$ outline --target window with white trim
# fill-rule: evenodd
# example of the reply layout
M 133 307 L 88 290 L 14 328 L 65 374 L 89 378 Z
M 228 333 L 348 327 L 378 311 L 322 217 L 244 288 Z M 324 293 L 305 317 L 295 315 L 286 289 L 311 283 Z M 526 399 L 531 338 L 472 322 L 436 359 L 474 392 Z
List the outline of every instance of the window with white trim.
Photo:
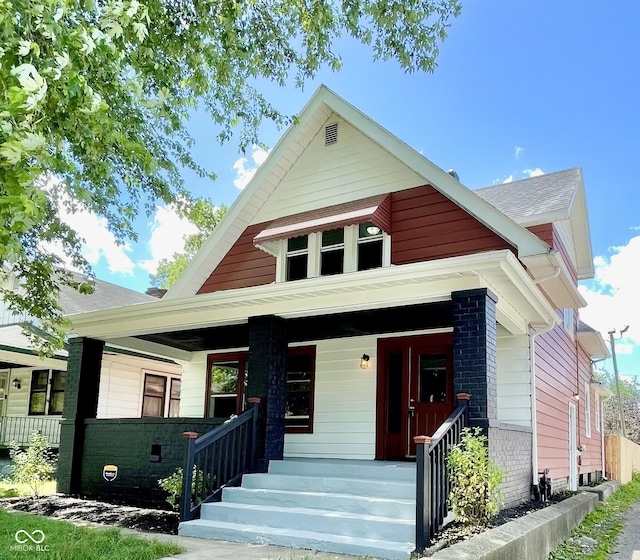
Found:
M 562 313 L 563 321 L 563 326 L 568 335 L 572 338 L 574 338 L 575 332 L 575 317 L 573 308 L 564 308 Z
M 584 385 L 585 397 L 584 402 L 585 400 L 585 427 L 586 437 L 589 438 L 591 437 L 591 406 L 590 391 L 590 387 L 589 383 L 585 382 Z
M 278 261 L 276 277 L 277 282 L 298 280 L 390 266 L 391 254 L 391 237 L 371 222 L 318 232 L 281 240 Z
M 601 415 L 600 417 L 601 409 L 600 394 L 596 392 L 594 401 L 595 413 L 595 429 L 598 434 L 601 430 L 600 423 Z

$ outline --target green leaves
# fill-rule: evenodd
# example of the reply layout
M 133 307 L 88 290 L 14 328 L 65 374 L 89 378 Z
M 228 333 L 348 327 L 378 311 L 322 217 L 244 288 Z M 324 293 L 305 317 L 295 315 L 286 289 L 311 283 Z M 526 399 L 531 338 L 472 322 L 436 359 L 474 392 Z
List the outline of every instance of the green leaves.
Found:
M 80 207 L 106 219 L 111 232 L 121 244 L 136 236 L 131 225 L 140 211 L 152 212 L 158 201 L 168 204 L 191 199 L 180 175 L 184 167 L 205 178 L 214 174 L 200 165 L 190 155 L 192 140 L 184 125 L 195 105 L 204 108 L 218 129 L 219 143 L 235 138 L 241 150 L 259 143 L 258 128 L 265 118 L 282 127 L 294 122 L 294 116 L 282 114 L 254 87 L 261 79 L 301 87 L 325 65 L 337 71 L 342 63 L 332 44 L 345 33 L 371 46 L 375 58 L 396 60 L 405 71 L 433 71 L 439 43 L 446 35 L 446 28 L 461 9 L 457 0 L 422 0 L 407 3 L 396 0 L 314 0 L 240 0 L 233 2 L 196 2 L 192 0 L 109 0 L 74 3 L 67 0 L 0 0 L 0 231 L 0 266 L 12 270 L 29 292 L 28 298 L 13 300 L 15 306 L 23 305 L 43 326 L 54 331 L 54 340 L 61 341 L 61 316 L 55 304 L 59 286 L 68 280 L 53 273 L 66 261 L 88 272 L 78 237 L 64 223 L 62 211 L 51 185 L 58 183 L 70 201 L 67 209 Z M 36 191 L 45 192 L 44 201 L 37 198 Z M 37 274 L 46 275 L 42 282 L 36 281 Z

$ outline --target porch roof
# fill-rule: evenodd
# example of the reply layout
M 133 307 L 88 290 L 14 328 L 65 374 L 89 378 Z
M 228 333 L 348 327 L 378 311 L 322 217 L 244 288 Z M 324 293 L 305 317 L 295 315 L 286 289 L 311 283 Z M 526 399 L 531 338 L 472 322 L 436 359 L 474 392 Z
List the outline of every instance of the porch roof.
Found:
M 509 332 L 526 333 L 530 326 L 550 325 L 558 320 L 557 315 L 540 290 L 511 251 L 503 250 L 318 278 L 203 294 L 182 299 L 169 300 L 77 315 L 73 317 L 74 329 L 78 335 L 105 340 L 110 344 L 190 361 L 192 352 L 223 347 L 229 348 L 240 347 L 246 338 L 246 324 L 250 316 L 275 315 L 288 319 L 299 327 L 292 336 L 311 336 L 313 325 L 331 325 L 337 317 L 345 320 L 343 325 L 325 329 L 337 336 L 349 336 L 344 330 L 351 328 L 353 335 L 360 334 L 367 319 L 367 312 L 449 301 L 453 291 L 487 287 L 498 296 L 497 319 Z M 422 323 L 418 328 L 429 328 Z

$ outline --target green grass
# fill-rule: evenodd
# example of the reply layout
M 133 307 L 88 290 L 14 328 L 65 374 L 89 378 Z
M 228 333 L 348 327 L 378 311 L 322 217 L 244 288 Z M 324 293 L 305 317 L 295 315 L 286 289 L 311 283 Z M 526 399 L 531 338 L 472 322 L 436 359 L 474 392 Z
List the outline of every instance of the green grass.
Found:
M 640 473 L 635 473 L 632 482 L 623 486 L 603 503 L 598 505 L 575 530 L 571 538 L 560 545 L 550 556 L 550 560 L 607 560 L 608 553 L 614 548 L 617 538 L 623 527 L 625 514 L 632 505 L 640 500 Z M 587 537 L 597 542 L 593 543 L 589 540 L 581 541 L 580 537 Z
M 26 484 L 16 484 L 6 480 L 0 480 L 0 498 L 5 498 L 31 495 L 32 491 Z M 40 490 L 40 495 L 48 495 L 56 493 L 56 480 L 45 482 Z
M 10 513 L 0 510 L 0 559 L 35 557 L 48 560 L 153 560 L 182 552 L 181 548 L 172 544 L 122 535 L 119 529 L 94 529 L 75 526 L 69 523 L 22 513 Z M 22 546 L 16 540 L 16 533 L 21 530 L 33 534 L 34 531 L 43 531 L 45 538 L 39 546 L 29 540 Z M 36 546 L 45 547 L 44 551 L 36 551 Z M 20 550 L 20 546 L 33 548 Z M 18 537 L 24 540 L 23 533 Z

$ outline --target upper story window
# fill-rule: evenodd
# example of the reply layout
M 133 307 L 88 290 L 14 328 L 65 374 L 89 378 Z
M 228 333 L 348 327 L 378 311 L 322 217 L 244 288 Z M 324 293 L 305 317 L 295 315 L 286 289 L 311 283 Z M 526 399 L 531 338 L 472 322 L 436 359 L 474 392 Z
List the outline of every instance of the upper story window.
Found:
M 286 240 L 287 245 L 286 262 L 286 280 L 289 281 L 302 279 L 307 277 L 309 249 L 309 235 L 304 235 Z
M 322 276 L 326 276 L 390 266 L 390 236 L 370 221 L 357 225 L 332 229 L 282 240 L 278 260 L 277 281 L 291 281 Z
M 563 326 L 568 335 L 573 338 L 575 335 L 575 316 L 573 308 L 564 308 L 562 318 L 563 316 Z
M 345 243 L 344 245 L 344 227 L 322 232 L 321 237 L 320 272 L 322 276 L 342 273 L 344 269 Z
M 357 270 L 365 270 L 375 268 L 383 267 L 383 254 L 384 236 L 382 230 L 371 222 L 358 225 Z

